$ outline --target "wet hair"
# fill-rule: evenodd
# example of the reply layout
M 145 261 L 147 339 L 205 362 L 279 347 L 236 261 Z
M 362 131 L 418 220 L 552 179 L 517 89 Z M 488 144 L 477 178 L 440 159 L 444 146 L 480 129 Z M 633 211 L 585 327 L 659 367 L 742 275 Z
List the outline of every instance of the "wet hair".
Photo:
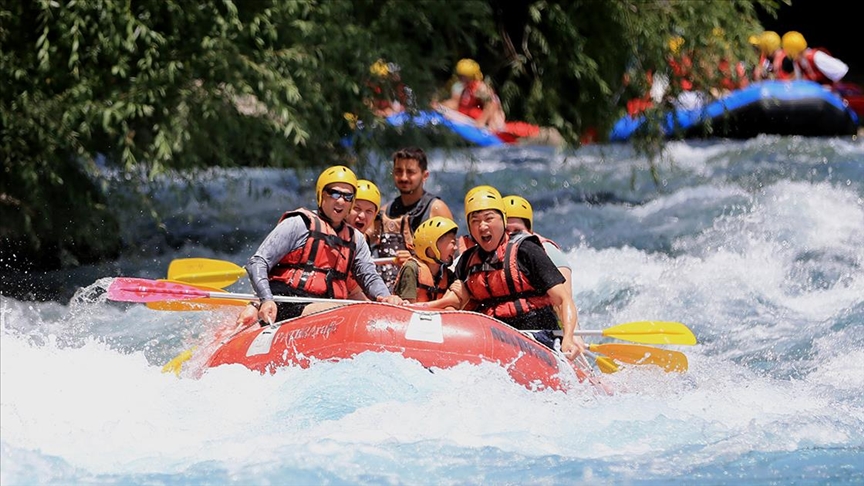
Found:
M 426 172 L 428 164 L 425 152 L 421 149 L 416 147 L 409 147 L 398 150 L 394 153 L 392 159 L 394 163 L 400 159 L 409 159 L 416 160 L 421 170 Z

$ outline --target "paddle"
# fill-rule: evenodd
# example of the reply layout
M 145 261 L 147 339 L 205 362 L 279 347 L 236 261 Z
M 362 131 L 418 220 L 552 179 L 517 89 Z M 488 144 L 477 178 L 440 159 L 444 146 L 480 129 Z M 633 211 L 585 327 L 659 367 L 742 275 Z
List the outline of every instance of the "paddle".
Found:
M 202 299 L 208 299 L 255 300 L 259 298 L 253 294 L 247 294 L 209 291 L 187 284 L 164 280 L 157 281 L 138 278 L 119 277 L 114 279 L 107 289 L 107 298 L 115 301 L 143 303 L 165 301 L 176 301 Z M 277 302 L 308 303 L 316 302 L 348 304 L 360 302 L 354 300 L 285 296 L 274 296 L 273 300 Z
M 587 354 L 592 357 L 595 361 L 599 370 L 603 373 L 610 374 L 619 371 L 619 367 L 610 359 L 604 356 L 601 356 L 594 353 L 588 352 Z
M 176 356 L 165 364 L 162 368 L 162 373 L 173 373 L 177 376 L 179 376 L 183 364 L 191 358 L 193 353 L 197 347 L 193 345 L 193 347 L 183 351 Z
M 245 269 L 229 261 L 201 258 L 174 259 L 169 265 L 167 279 L 186 283 L 204 285 L 221 289 L 233 284 L 240 278 L 247 274 Z M 396 260 L 393 256 L 373 259 L 376 265 L 394 264 Z
M 688 361 L 686 356 L 681 352 L 634 344 L 607 343 L 609 344 L 589 344 L 588 349 L 593 352 L 601 354 L 620 362 L 641 365 L 656 365 L 668 372 L 676 371 L 681 372 L 687 371 L 688 367 Z
M 649 344 L 665 344 L 688 345 L 696 344 L 696 337 L 688 327 L 681 323 L 665 321 L 635 321 L 614 326 L 600 330 L 576 330 L 574 334 L 581 336 L 602 336 L 640 343 Z M 564 331 L 555 331 L 555 336 L 562 336 Z
M 167 276 L 168 280 L 205 285 L 222 289 L 234 283 L 240 278 L 246 275 L 245 269 L 229 261 L 201 258 L 174 259 L 169 265 Z
M 151 301 L 146 303 L 147 307 L 155 310 L 174 311 L 194 311 L 209 310 L 219 308 L 223 306 L 245 306 L 248 302 L 234 299 L 210 298 L 201 298 L 190 300 L 177 300 Z M 219 288 L 187 284 L 183 282 L 179 282 L 167 280 L 158 280 L 158 282 L 166 282 L 184 285 L 216 294 L 224 292 Z

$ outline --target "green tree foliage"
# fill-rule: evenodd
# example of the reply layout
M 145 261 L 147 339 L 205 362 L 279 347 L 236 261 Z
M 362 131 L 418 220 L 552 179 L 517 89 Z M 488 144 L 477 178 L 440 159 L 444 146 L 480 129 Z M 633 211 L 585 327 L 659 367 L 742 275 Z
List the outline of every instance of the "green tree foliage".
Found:
M 101 162 L 109 169 L 154 175 L 164 171 L 213 166 L 302 166 L 327 164 L 347 157 L 338 141 L 353 131 L 344 114 L 371 117 L 363 101 L 370 96 L 369 65 L 380 57 L 400 65 L 403 82 L 412 87 L 421 108 L 450 77 L 455 62 L 462 57 L 475 57 L 499 93 L 510 118 L 555 126 L 572 142 L 590 127 L 604 134 L 628 97 L 646 89 L 640 75 L 625 84 L 625 73 L 664 67 L 669 36 L 682 35 L 692 48 L 718 53 L 726 48 L 739 59 L 751 55 L 745 38 L 756 31 L 755 4 L 773 12 L 776 0 L 727 0 L 720 2 L 681 0 L 415 0 L 204 0 L 190 3 L 173 0 L 4 1 L 0 4 L 0 118 L 3 176 L 0 180 L 0 231 L 5 253 L 14 248 L 68 256 L 46 258 L 47 266 L 94 259 L 120 250 L 106 195 L 100 189 Z M 710 36 L 720 28 L 723 42 Z

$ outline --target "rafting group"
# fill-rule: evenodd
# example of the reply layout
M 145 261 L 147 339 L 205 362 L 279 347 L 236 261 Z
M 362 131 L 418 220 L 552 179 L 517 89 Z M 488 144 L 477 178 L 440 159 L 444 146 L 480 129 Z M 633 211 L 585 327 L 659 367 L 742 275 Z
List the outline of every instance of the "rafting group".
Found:
M 677 87 L 675 105 L 685 109 L 692 109 L 702 105 L 709 98 L 719 99 L 733 91 L 747 87 L 750 83 L 771 80 L 784 81 L 803 80 L 816 82 L 830 89 L 839 84 L 850 68 L 847 64 L 833 56 L 824 47 L 810 47 L 802 34 L 796 31 L 790 31 L 781 36 L 772 30 L 749 36 L 748 40 L 758 57 L 756 64 L 749 69 L 744 61 L 733 61 L 730 54 L 720 57 L 706 57 L 696 52 L 682 36 L 670 37 L 668 45 L 667 67 L 661 72 L 646 71 L 650 89 L 644 96 L 630 100 L 627 105 L 627 113 L 634 116 L 662 101 L 670 91 L 672 85 Z M 730 50 L 722 29 L 716 28 L 713 33 L 712 42 L 723 45 L 728 54 Z
M 445 202 L 423 188 L 429 174 L 426 155 L 420 148 L 404 148 L 393 153 L 393 178 L 400 195 L 382 207 L 380 191 L 370 180 L 359 180 L 352 170 L 343 166 L 328 167 L 316 180 L 316 209 L 300 208 L 286 212 L 245 265 L 258 301 L 251 301 L 238 318 L 238 324 L 247 325 L 259 320 L 267 324 L 317 312 L 337 304 L 275 301 L 275 295 L 320 298 L 368 300 L 431 310 L 471 310 L 491 316 L 517 329 L 534 330 L 534 338 L 551 348 L 556 348 L 554 332 L 563 330 L 559 349 L 571 359 L 584 350 L 584 342 L 573 333 L 578 327 L 577 311 L 572 296 L 569 265 L 556 244 L 531 232 L 533 215 L 530 203 L 520 196 L 504 197 L 492 186 L 479 186 L 467 192 L 464 203 L 469 234 L 459 237 L 457 224 Z M 390 264 L 375 265 L 374 257 L 390 257 Z

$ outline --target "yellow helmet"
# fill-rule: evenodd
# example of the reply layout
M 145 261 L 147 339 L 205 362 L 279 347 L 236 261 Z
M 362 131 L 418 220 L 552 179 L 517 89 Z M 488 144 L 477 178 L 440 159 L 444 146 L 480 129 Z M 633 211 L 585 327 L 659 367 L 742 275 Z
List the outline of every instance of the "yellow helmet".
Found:
M 485 210 L 495 210 L 501 213 L 506 222 L 507 215 L 504 204 L 503 199 L 497 190 L 480 189 L 474 192 L 470 197 L 466 199 L 465 206 L 465 215 L 467 220 L 473 212 Z
M 374 183 L 368 180 L 358 180 L 357 185 L 356 200 L 362 200 L 371 202 L 375 205 L 376 211 L 380 208 L 381 198 L 380 191 Z
M 526 220 L 528 229 L 530 232 L 533 225 L 533 210 L 531 204 L 525 199 L 519 196 L 513 195 L 512 196 L 508 196 L 503 199 L 507 217 L 517 217 Z
M 680 36 L 676 36 L 669 39 L 668 43 L 668 47 L 671 53 L 676 55 L 680 53 L 681 48 L 685 42 L 684 38 Z
M 781 47 L 781 38 L 776 32 L 772 31 L 766 31 L 761 34 L 759 46 L 763 54 L 768 55 L 773 53 Z
M 323 201 L 323 193 L 324 189 L 327 185 L 339 182 L 345 183 L 351 185 L 356 193 L 358 188 L 358 181 L 354 172 L 346 166 L 334 166 L 324 170 L 318 177 L 316 185 L 317 202 L 320 207 Z
M 489 185 L 480 185 L 474 187 L 467 192 L 464 199 L 464 204 L 467 205 L 469 198 L 475 194 L 480 191 L 491 191 L 499 197 L 501 197 L 500 192 L 495 188 Z
M 478 80 L 482 80 L 483 76 L 478 63 L 472 59 L 465 58 L 458 61 L 456 68 L 456 74 Z
M 803 51 L 807 48 L 807 43 L 803 35 L 796 31 L 789 31 L 782 36 L 782 47 L 788 56 L 794 59 Z
M 371 65 L 369 70 L 371 75 L 372 74 L 379 77 L 384 77 L 391 73 L 388 65 L 383 59 L 379 59 Z
M 423 222 L 417 229 L 414 234 L 414 250 L 417 257 L 425 262 L 436 263 L 448 263 L 442 262 L 440 252 L 437 247 L 438 240 L 443 236 L 451 232 L 456 232 L 458 228 L 457 224 L 449 218 L 439 216 L 435 216 Z M 427 249 L 431 249 L 434 257 L 430 258 L 427 254 Z

